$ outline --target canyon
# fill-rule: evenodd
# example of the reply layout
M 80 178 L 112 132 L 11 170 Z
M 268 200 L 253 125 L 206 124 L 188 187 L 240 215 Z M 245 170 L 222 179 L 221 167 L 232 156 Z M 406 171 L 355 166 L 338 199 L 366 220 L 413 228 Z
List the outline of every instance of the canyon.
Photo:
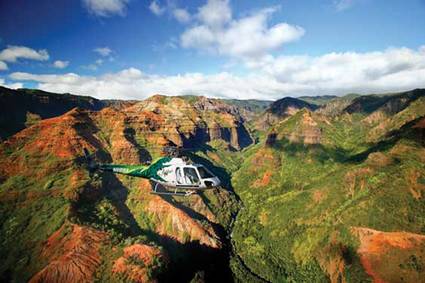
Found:
M 419 282 L 425 275 L 424 221 L 425 159 L 425 90 L 419 89 L 395 94 L 285 98 L 275 101 L 241 101 L 192 96 L 174 96 L 154 95 L 142 101 L 106 101 L 77 95 L 48 93 L 36 90 L 0 88 L 1 115 L 0 120 L 0 254 L 3 260 L 0 266 L 0 281 L 29 282 L 170 282 L 306 282 L 357 282 L 370 280 L 376 282 Z M 222 187 L 186 197 L 152 195 L 150 181 L 105 173 L 93 174 L 87 171 L 82 148 L 88 149 L 100 163 L 142 164 L 164 155 L 163 148 L 168 146 L 182 147 L 190 160 L 204 165 L 222 180 Z

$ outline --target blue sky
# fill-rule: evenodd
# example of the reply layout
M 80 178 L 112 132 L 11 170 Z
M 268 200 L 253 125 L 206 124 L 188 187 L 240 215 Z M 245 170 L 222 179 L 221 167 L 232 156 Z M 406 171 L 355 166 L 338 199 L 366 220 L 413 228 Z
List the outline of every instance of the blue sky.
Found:
M 22 87 L 33 87 L 56 92 L 69 92 L 101 98 L 140 99 L 156 93 L 171 95 L 191 94 L 218 97 L 273 99 L 289 96 L 379 92 L 395 91 L 425 86 L 425 0 L 393 1 L 368 0 L 276 1 L 238 1 L 214 0 L 192 1 L 162 0 L 134 0 L 28 1 L 22 0 L 0 1 L 0 84 L 15 88 Z

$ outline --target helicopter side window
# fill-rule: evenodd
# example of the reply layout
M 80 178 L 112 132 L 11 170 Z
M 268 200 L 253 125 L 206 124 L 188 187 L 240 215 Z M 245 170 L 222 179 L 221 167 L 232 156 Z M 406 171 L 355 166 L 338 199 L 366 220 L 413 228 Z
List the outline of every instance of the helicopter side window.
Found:
M 185 167 L 184 170 L 185 179 L 187 184 L 195 184 L 199 183 L 199 178 L 197 173 L 195 169 L 191 167 Z
M 182 168 L 176 168 L 176 180 L 178 184 L 182 184 L 183 182 L 182 174 L 181 169 Z
M 214 177 L 207 169 L 202 166 L 199 166 L 198 169 L 199 174 L 201 178 L 201 179 L 212 178 Z

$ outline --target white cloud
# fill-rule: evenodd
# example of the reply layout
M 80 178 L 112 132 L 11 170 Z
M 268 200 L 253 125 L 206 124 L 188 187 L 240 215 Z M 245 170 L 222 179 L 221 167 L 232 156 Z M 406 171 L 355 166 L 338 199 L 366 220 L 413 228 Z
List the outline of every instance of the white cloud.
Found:
M 126 12 L 126 8 L 129 1 L 130 0 L 82 0 L 82 1 L 89 12 L 97 16 L 102 17 L 109 17 L 115 15 L 117 15 L 124 16 Z
M 54 60 L 53 66 L 56 68 L 61 69 L 65 68 L 69 65 L 69 61 L 56 60 L 55 62 Z
M 0 53 L 0 61 L 9 62 L 16 62 L 19 58 L 25 59 L 41 61 L 44 61 L 49 59 L 49 55 L 47 51 L 48 50 L 36 50 L 23 46 L 8 46 L 7 48 L 2 50 Z
M 105 57 L 111 54 L 112 52 L 112 50 L 108 47 L 99 47 L 94 49 L 93 50 L 93 51 L 104 57 Z
M 257 61 L 250 61 L 252 72 L 244 76 L 239 76 L 226 72 L 209 75 L 197 73 L 189 73 L 181 75 L 167 76 L 148 74 L 134 68 L 126 69 L 116 73 L 112 73 L 99 76 L 82 76 L 72 73 L 60 75 L 38 75 L 26 73 L 11 73 L 10 78 L 14 80 L 23 81 L 29 80 L 38 82 L 38 88 L 54 92 L 67 92 L 104 98 L 125 99 L 142 99 L 155 93 L 160 93 L 168 95 L 181 95 L 190 94 L 245 99 L 255 98 L 260 99 L 276 99 L 286 96 L 317 95 L 330 94 L 340 95 L 351 92 L 357 92 L 364 93 L 398 91 L 416 88 L 425 87 L 425 47 L 421 47 L 416 50 L 405 48 L 392 48 L 382 51 L 362 53 L 350 52 L 325 54 L 321 56 L 282 56 L 275 58 L 271 56 L 266 56 Z
M 421 82 L 425 85 L 425 78 L 423 75 L 425 71 L 425 51 L 421 48 L 414 50 L 406 48 L 390 48 L 383 51 L 370 52 L 364 53 L 349 52 L 341 53 L 331 53 L 316 57 L 308 56 L 281 56 L 276 58 L 270 57 L 265 59 L 252 67 L 260 67 L 264 72 L 282 82 L 295 82 L 306 85 L 311 85 L 322 89 L 334 87 L 338 89 L 344 88 L 359 89 L 374 89 L 385 88 L 386 85 L 391 88 L 398 86 L 402 87 L 412 85 L 416 85 L 416 82 Z M 422 75 L 422 77 L 414 78 L 408 78 L 407 74 L 411 74 Z M 399 78 L 395 81 L 390 81 L 395 78 Z
M 149 6 L 150 11 L 154 14 L 158 16 L 162 15 L 166 10 L 166 8 L 165 7 L 161 7 L 157 1 L 155 0 L 153 0 Z
M 191 16 L 187 10 L 181 8 L 177 8 L 172 11 L 174 18 L 181 23 L 187 23 L 191 21 Z
M 183 23 L 187 23 L 191 21 L 192 17 L 189 12 L 185 9 L 177 7 L 175 2 L 169 1 L 168 0 L 164 6 L 160 5 L 159 1 L 155 0 L 154 0 L 150 3 L 149 8 L 149 10 L 154 14 L 157 16 L 160 16 L 166 13 L 177 20 L 178 22 Z
M 143 99 L 155 93 L 161 93 L 169 95 L 202 94 L 217 97 L 238 97 L 253 98 L 257 96 L 262 87 L 266 92 L 269 91 L 266 87 L 270 82 L 258 79 L 255 85 L 246 83 L 247 78 L 241 78 L 228 73 L 222 73 L 206 76 L 199 73 L 191 73 L 182 75 L 168 76 L 148 75 L 135 68 L 129 68 L 116 73 L 106 74 L 98 77 L 90 76 L 80 76 L 74 73 L 70 73 L 61 75 L 39 75 L 27 73 L 17 72 L 11 74 L 10 78 L 15 80 L 26 81 L 35 81 L 39 83 L 37 87 L 44 90 L 61 93 L 68 92 L 85 95 L 90 95 L 98 98 L 121 99 Z
M 209 51 L 215 51 L 217 42 L 217 37 L 215 33 L 206 26 L 201 25 L 188 29 L 181 37 L 181 45 L 186 48 L 190 48 L 191 47 L 201 49 L 206 49 Z
M 209 0 L 206 5 L 200 7 L 197 16 L 199 23 L 188 29 L 181 35 L 180 39 L 182 47 L 198 49 L 243 59 L 264 56 L 271 51 L 280 48 L 283 44 L 298 40 L 305 32 L 303 28 L 285 23 L 278 23 L 272 26 L 268 27 L 268 21 L 271 16 L 276 10 L 276 8 L 267 8 L 245 17 L 236 20 L 232 18 L 231 11 L 228 1 Z
M 0 71 L 7 70 L 8 70 L 8 67 L 6 63 L 2 61 L 0 61 Z
M 208 0 L 204 6 L 200 7 L 198 12 L 197 17 L 201 22 L 209 27 L 214 28 L 222 27 L 225 24 L 229 22 L 232 18 L 232 12 L 228 0 Z
M 4 79 L 0 78 L 0 86 L 6 87 L 12 89 L 16 89 L 23 88 L 23 84 L 19 82 L 14 83 L 10 84 L 7 84 Z

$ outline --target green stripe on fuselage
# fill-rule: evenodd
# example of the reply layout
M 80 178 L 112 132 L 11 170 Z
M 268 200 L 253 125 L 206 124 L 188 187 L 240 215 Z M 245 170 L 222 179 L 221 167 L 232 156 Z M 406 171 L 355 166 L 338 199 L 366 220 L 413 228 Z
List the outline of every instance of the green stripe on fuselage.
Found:
M 152 164 L 148 166 L 140 165 L 116 165 L 112 164 L 100 165 L 100 169 L 114 172 L 115 173 L 123 174 L 136 177 L 139 177 L 161 181 L 166 181 L 160 177 L 157 172 L 162 169 L 169 166 L 164 164 L 172 160 L 170 157 L 163 157 L 155 160 Z

